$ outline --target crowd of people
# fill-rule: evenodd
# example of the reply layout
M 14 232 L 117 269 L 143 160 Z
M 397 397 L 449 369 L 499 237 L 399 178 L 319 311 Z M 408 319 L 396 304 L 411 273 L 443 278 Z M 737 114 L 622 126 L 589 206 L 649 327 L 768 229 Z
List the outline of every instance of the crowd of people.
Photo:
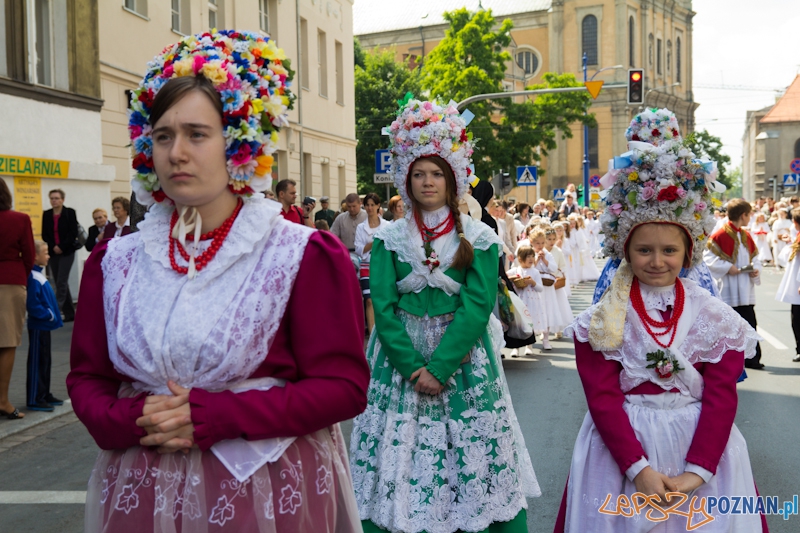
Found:
M 515 205 L 497 200 L 489 183 L 472 176 L 470 118 L 452 105 L 406 98 L 387 131 L 395 196 L 382 214 L 380 196 L 347 194 L 337 215 L 326 198 L 305 197 L 297 208 L 297 183 L 284 179 L 266 196 L 279 133 L 293 101 L 283 52 L 262 34 L 222 30 L 186 37 L 157 56 L 131 98 L 129 121 L 136 198 L 150 209 L 131 233 L 128 202 L 113 200 L 114 222 L 100 209 L 85 243 L 74 211 L 64 206 L 64 191 L 52 190 L 39 244 L 33 241 L 29 217 L 12 211 L 10 192 L 0 179 L 0 222 L 11 231 L 0 234 L 0 408 L 9 418 L 21 415 L 7 400 L 8 381 L 27 306 L 30 343 L 40 352 L 61 319 L 75 319 L 67 385 L 75 412 L 101 449 L 89 480 L 85 508 L 85 531 L 298 531 L 452 533 L 459 531 L 514 533 L 527 531 L 528 499 L 542 495 L 501 362 L 504 346 L 529 349 L 539 338 L 547 351 L 551 334 L 572 337 L 588 410 L 577 437 L 554 532 L 682 531 L 692 524 L 687 501 L 656 525 L 626 514 L 597 512 L 599 503 L 612 494 L 631 502 L 641 493 L 664 506 L 673 492 L 705 498 L 758 495 L 745 440 L 735 425 L 737 384 L 747 363 L 761 369 L 753 303 L 761 266 L 756 240 L 748 230 L 754 205 L 734 199 L 716 228 L 712 212 L 713 164 L 695 158 L 680 136 L 676 116 L 667 110 L 648 109 L 636 116 L 625 134 L 633 157 L 602 178 L 608 192 L 603 213 L 579 207 L 572 186 L 560 206 L 548 201 Z M 781 292 L 800 330 L 799 240 L 800 209 L 795 210 L 778 260 L 787 267 Z M 763 512 L 730 516 L 717 507 L 705 532 L 768 531 Z M 29 351 L 29 402 L 52 406 L 47 364 Z M 78 246 L 89 246 L 76 316 L 66 282 Z M 566 296 L 577 283 L 595 280 L 601 296 L 575 318 Z M 354 419 L 348 454 L 338 422 Z M 313 321 L 308 305 L 336 311 Z M 54 276 L 54 292 L 41 271 L 47 264 Z M 597 256 L 608 259 L 602 274 L 595 266 Z

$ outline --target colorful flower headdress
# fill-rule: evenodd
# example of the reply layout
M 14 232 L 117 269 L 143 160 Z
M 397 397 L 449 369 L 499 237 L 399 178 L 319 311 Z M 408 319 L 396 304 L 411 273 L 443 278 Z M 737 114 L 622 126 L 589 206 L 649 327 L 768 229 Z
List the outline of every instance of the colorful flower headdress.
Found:
M 600 182 L 607 189 L 605 199 L 607 207 L 600 219 L 605 236 L 604 249 L 608 256 L 625 259 L 625 246 L 632 229 L 639 225 L 650 222 L 668 222 L 682 226 L 690 235 L 693 246 L 691 261 L 693 266 L 701 260 L 706 241 L 716 224 L 711 211 L 712 191 L 725 191 L 724 186 L 716 182 L 717 171 L 715 162 L 697 158 L 683 142 L 675 115 L 667 109 L 648 109 L 635 117 L 626 133 L 629 151 L 609 162 L 609 171 Z
M 382 132 L 390 136 L 391 171 L 395 185 L 405 204 L 410 206 L 411 202 L 406 190 L 406 184 L 411 165 L 418 159 L 424 157 L 439 156 L 449 164 L 455 176 L 458 199 L 467 193 L 472 172 L 470 159 L 473 152 L 472 134 L 465 130 L 474 115 L 470 112 L 459 113 L 455 102 L 444 105 L 434 101 L 420 101 L 407 94 L 401 105 L 396 119 Z M 410 217 L 412 210 L 407 208 L 405 217 Z
M 272 155 L 277 149 L 279 129 L 288 123 L 287 111 L 292 109 L 295 96 L 288 90 L 294 74 L 284 53 L 268 36 L 230 30 L 222 30 L 185 37 L 175 44 L 167 47 L 148 64 L 146 75 L 131 97 L 128 126 L 133 150 L 133 167 L 136 173 L 131 183 L 138 202 L 147 205 L 166 200 L 155 173 L 152 158 L 152 126 L 149 122 L 152 105 L 157 93 L 169 79 L 186 76 L 205 76 L 219 93 L 223 109 L 223 124 L 226 143 L 227 168 L 230 176 L 229 188 L 237 195 L 248 195 L 268 187 L 273 159 Z

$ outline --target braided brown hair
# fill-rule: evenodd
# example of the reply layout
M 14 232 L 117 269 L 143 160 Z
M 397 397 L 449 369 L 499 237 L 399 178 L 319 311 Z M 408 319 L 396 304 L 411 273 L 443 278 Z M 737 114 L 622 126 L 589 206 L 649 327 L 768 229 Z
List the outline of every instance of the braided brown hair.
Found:
M 450 268 L 460 269 L 464 269 L 468 267 L 472 264 L 474 257 L 474 250 L 472 245 L 466 238 L 464 232 L 462 223 L 460 218 L 461 214 L 458 208 L 459 202 L 457 196 L 456 183 L 455 176 L 449 164 L 442 158 L 438 156 L 431 156 L 424 159 L 435 164 L 441 169 L 445 176 L 446 188 L 446 205 L 449 207 L 455 223 L 455 229 L 460 239 L 460 243 Z M 412 164 L 409 168 L 408 178 L 406 181 L 406 192 L 412 203 L 412 208 L 415 215 L 420 215 L 420 207 L 414 196 L 412 190 L 410 177 L 415 164 Z

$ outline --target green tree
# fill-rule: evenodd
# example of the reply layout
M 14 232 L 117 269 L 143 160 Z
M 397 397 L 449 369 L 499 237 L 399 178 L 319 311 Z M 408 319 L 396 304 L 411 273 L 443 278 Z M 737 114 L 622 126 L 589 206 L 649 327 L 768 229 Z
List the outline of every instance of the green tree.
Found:
M 354 37 L 354 65 L 359 66 L 363 69 L 366 65 L 366 54 L 363 49 L 361 45 L 360 40 L 356 37 Z
M 385 200 L 385 185 L 377 185 L 373 183 L 375 150 L 388 148 L 388 137 L 381 134 L 382 128 L 389 125 L 396 116 L 399 106 L 398 102 L 408 91 L 418 96 L 420 92 L 419 79 L 419 71 L 410 69 L 408 63 L 395 61 L 396 51 L 392 48 L 384 51 L 374 50 L 363 55 L 364 66 L 356 65 L 355 76 L 356 135 L 358 142 L 356 150 L 358 190 L 359 194 L 374 192 Z
M 730 184 L 724 194 L 726 198 L 730 199 L 742 197 L 742 170 L 741 166 L 738 166 L 727 173 L 727 177 L 730 182 Z
M 692 132 L 686 138 L 686 143 L 697 157 L 706 157 L 712 161 L 716 161 L 718 170 L 718 181 L 730 189 L 733 184 L 731 177 L 725 166 L 731 163 L 730 157 L 722 152 L 722 142 L 720 138 L 712 135 L 706 130 Z M 728 193 L 727 197 L 732 197 Z
M 473 157 L 478 177 L 489 177 L 495 170 L 506 169 L 538 161 L 557 145 L 557 131 L 565 138 L 572 137 L 570 124 L 583 123 L 593 127 L 596 123 L 593 114 L 584 114 L 591 104 L 591 96 L 586 92 L 539 95 L 534 100 L 516 104 L 509 98 L 470 104 L 469 108 L 476 116 L 469 128 L 478 139 Z M 463 8 L 443 15 L 450 25 L 443 40 L 426 57 L 422 72 L 422 88 L 432 96 L 444 101 L 462 101 L 472 95 L 501 92 L 507 63 L 512 57 L 503 49 L 510 44 L 511 21 L 506 19 L 495 29 L 495 20 L 490 10 L 471 13 Z M 572 74 L 559 74 L 547 73 L 543 75 L 544 83 L 530 88 L 569 87 L 581 85 Z

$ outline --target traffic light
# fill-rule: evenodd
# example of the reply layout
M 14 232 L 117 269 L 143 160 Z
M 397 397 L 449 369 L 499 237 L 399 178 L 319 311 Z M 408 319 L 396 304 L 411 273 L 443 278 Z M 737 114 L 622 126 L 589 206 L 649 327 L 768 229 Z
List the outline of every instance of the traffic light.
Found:
M 501 195 L 507 194 L 511 189 L 512 185 L 509 173 L 501 169 L 499 172 L 499 186 Z
M 628 104 L 642 104 L 644 99 L 643 82 L 644 84 L 644 75 L 642 69 L 629 69 L 628 74 L 627 101 Z

